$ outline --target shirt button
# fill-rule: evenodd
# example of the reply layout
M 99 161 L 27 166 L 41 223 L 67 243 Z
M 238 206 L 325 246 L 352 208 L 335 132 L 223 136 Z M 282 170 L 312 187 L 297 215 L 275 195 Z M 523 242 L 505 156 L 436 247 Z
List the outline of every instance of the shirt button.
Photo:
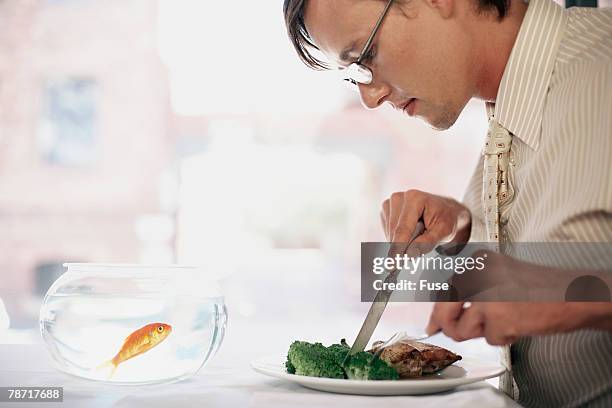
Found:
M 500 218 L 500 224 L 504 226 L 508 224 L 509 218 L 507 216 L 503 216 L 501 217 Z

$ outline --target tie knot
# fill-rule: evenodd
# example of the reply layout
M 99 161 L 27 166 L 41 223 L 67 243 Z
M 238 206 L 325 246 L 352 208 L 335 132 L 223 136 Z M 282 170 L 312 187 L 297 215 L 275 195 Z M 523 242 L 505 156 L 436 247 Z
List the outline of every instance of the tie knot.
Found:
M 489 126 L 483 152 L 485 154 L 500 154 L 509 152 L 512 140 L 512 134 L 494 119 L 492 118 L 489 122 Z

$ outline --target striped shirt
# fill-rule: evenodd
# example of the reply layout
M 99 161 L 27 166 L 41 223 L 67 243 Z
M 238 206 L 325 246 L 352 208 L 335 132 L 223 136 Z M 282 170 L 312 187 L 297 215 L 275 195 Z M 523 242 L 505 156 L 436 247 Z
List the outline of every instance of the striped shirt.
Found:
M 511 147 L 509 176 L 515 189 L 515 197 L 508 215 L 500 220 L 501 234 L 506 242 L 612 242 L 612 9 L 573 8 L 566 10 L 549 0 L 531 0 L 503 75 L 495 103 L 487 108 L 499 123 L 514 135 Z M 513 374 L 519 393 L 519 402 L 526 406 L 552 407 L 601 406 L 612 407 L 612 331 L 580 330 L 571 333 L 522 338 L 511 347 Z M 481 157 L 463 200 L 473 215 L 472 241 L 487 241 L 481 198 L 482 191 L 483 161 Z

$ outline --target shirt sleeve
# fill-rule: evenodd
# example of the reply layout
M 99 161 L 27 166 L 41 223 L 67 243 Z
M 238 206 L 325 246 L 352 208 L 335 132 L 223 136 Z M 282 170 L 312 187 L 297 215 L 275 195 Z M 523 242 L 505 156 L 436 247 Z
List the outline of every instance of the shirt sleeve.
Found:
M 549 209 L 547 215 L 551 221 L 559 225 L 554 238 L 564 241 L 579 241 L 612 242 L 612 183 L 610 179 L 612 172 L 612 161 L 610 157 L 612 153 L 612 64 L 598 61 L 594 62 L 582 62 L 573 67 L 575 73 L 571 97 L 566 102 L 565 109 L 561 112 L 559 125 L 572 137 L 559 144 L 552 173 L 556 176 L 548 179 L 549 196 L 547 200 L 557 204 Z

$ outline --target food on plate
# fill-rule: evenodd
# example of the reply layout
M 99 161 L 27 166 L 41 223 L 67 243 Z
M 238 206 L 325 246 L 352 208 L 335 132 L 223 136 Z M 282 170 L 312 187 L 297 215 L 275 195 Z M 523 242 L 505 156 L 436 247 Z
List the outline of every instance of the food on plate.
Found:
M 295 341 L 290 345 L 285 366 L 288 373 L 309 376 L 343 379 L 368 380 L 397 380 L 399 376 L 397 370 L 384 361 L 370 353 L 364 351 L 351 356 L 345 365 L 342 364 L 350 348 L 343 338 L 341 343 L 327 347 L 320 343 L 311 343 L 303 341 Z
M 344 372 L 333 351 L 319 343 L 311 343 L 300 341 L 296 341 L 291 344 L 289 349 L 285 365 L 289 373 L 308 376 L 334 378 L 345 378 Z
M 349 362 L 344 367 L 348 379 L 363 380 L 397 380 L 399 377 L 399 373 L 387 363 L 378 357 L 368 352 L 360 352 L 350 357 Z
M 433 374 L 462 359 L 462 357 L 442 347 L 406 339 L 401 339 L 379 350 L 385 344 L 382 340 L 374 342 L 372 349 L 355 354 L 343 365 L 344 360 L 351 347 L 346 342 L 343 338 L 340 343 L 327 347 L 320 343 L 311 343 L 303 341 L 295 341 L 290 346 L 285 366 L 288 373 L 307 376 L 331 378 L 365 380 L 395 380 L 399 378 L 411 378 L 420 377 L 425 374 Z
M 384 348 L 380 354 L 380 358 L 392 366 L 398 371 L 400 378 L 410 378 L 419 377 L 425 374 L 430 374 L 435 373 L 461 359 L 462 357 L 444 348 L 430 344 L 406 340 L 400 340 Z M 380 346 L 385 343 L 381 341 L 376 341 L 373 345 L 371 352 L 377 352 Z

